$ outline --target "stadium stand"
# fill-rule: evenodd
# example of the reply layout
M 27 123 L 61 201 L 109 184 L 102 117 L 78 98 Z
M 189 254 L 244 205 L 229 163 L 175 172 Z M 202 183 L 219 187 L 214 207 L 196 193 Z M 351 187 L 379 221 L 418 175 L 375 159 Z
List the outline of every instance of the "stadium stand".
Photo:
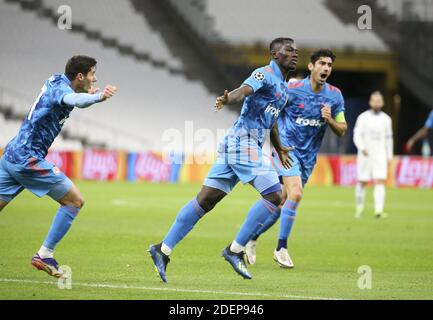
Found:
M 298 1 L 274 0 L 271 7 L 267 1 L 257 1 L 239 0 L 235 1 L 225 0 L 217 1 L 208 1 L 207 12 L 214 20 L 216 30 L 227 42 L 240 44 L 245 43 L 266 43 L 277 34 L 288 35 L 297 40 L 299 46 L 306 47 L 318 47 L 323 46 L 327 47 L 340 48 L 351 47 L 349 48 L 381 51 L 387 51 L 387 45 L 373 33 L 362 32 L 353 25 L 343 24 L 327 7 L 324 0 L 310 0 Z M 186 0 L 180 2 L 192 2 Z
M 208 41 L 213 42 L 219 42 L 224 41 L 219 35 L 214 28 L 214 20 L 206 11 L 209 1 L 207 0 L 170 0 L 171 4 L 175 9 L 189 24 L 199 35 L 199 36 Z
M 378 6 L 384 8 L 391 14 L 392 14 L 398 18 L 398 20 L 403 20 L 414 17 L 424 21 L 433 21 L 433 1 L 429 0 L 420 1 L 416 0 L 377 0 Z
M 88 145 L 101 145 L 111 148 L 130 150 L 161 150 L 163 144 L 162 133 L 169 127 L 184 132 L 185 120 L 194 120 L 194 128 L 207 128 L 214 132 L 218 129 L 226 129 L 230 127 L 237 114 L 225 110 L 216 114 L 212 111 L 215 98 L 199 81 L 191 81 L 181 74 L 173 74 L 168 71 L 123 55 L 116 50 L 105 47 L 99 41 L 93 41 L 82 34 L 58 29 L 56 24 L 33 11 L 23 10 L 18 4 L 0 0 L 1 17 L 0 22 L 0 35 L 2 42 L 0 69 L 7 77 L 2 77 L 0 87 L 12 88 L 24 96 L 13 104 L 15 113 L 26 114 L 44 81 L 54 72 L 62 72 L 66 61 L 71 55 L 80 53 L 95 56 L 98 61 L 98 85 L 113 83 L 119 87 L 118 95 L 105 105 L 96 105 L 86 110 L 75 111 L 65 125 L 65 134 Z M 92 2 L 74 1 L 72 19 L 107 32 L 108 36 L 130 39 L 132 45 L 144 50 L 151 50 L 152 55 L 172 61 L 176 61 L 157 37 L 151 33 L 144 22 L 138 23 L 141 18 L 136 16 L 125 1 L 105 1 L 102 7 L 106 8 L 106 19 L 93 19 L 92 12 L 97 9 Z M 131 15 L 131 28 L 142 35 L 143 43 L 137 43 L 140 37 L 128 35 L 131 31 L 126 27 L 113 28 L 110 24 L 117 19 L 117 14 Z M 2 100 L 14 100 L 8 90 L 4 90 Z M 46 1 L 47 5 L 55 7 L 56 1 Z M 60 147 L 63 140 L 59 140 Z M 72 143 L 78 147 L 77 142 Z
M 130 1 L 104 0 L 87 1 L 83 0 L 76 0 L 71 2 L 72 16 L 75 23 L 83 24 L 90 29 L 98 32 L 105 36 L 117 39 L 126 45 L 130 45 L 137 50 L 150 53 L 154 56 L 167 62 L 172 67 L 178 69 L 182 69 L 182 62 L 171 54 L 164 41 L 146 22 L 133 8 Z M 55 11 L 66 2 L 62 0 L 43 0 L 43 4 Z M 95 16 L 94 12 L 100 13 Z

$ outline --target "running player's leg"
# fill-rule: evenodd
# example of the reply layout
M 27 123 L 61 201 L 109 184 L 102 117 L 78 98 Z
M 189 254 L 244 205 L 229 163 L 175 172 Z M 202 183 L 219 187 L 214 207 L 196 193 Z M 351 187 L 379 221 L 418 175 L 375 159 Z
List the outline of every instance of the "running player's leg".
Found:
M 253 178 L 249 183 L 261 194 L 262 198 L 255 203 L 250 209 L 245 221 L 231 245 L 230 248 L 232 252 L 237 253 L 243 252 L 246 245 L 259 231 L 270 215 L 275 214 L 281 202 L 282 195 L 281 190 L 281 186 L 279 182 L 278 177 L 275 171 L 270 169 Z
M 383 179 L 378 179 L 374 180 L 374 189 L 373 193 L 374 197 L 374 202 L 375 216 L 378 218 L 383 218 L 387 216 L 388 215 L 384 213 L 384 206 L 386 193 L 385 188 L 386 181 Z
M 284 204 L 281 211 L 280 222 L 280 227 L 277 247 L 276 250 L 278 251 L 282 248 L 287 248 L 287 242 L 291 232 L 294 222 L 296 215 L 296 210 L 302 198 L 303 192 L 302 180 L 300 176 L 291 176 L 289 177 L 283 177 L 284 184 L 287 194 L 287 199 Z
M 38 252 L 39 256 L 44 259 L 49 258 L 53 258 L 55 247 L 63 238 L 69 230 L 74 220 L 84 205 L 84 200 L 78 188 L 67 177 L 65 180 L 58 183 L 52 188 L 48 194 L 51 198 L 58 202 L 60 206 L 53 220 L 47 235 L 41 247 Z
M 359 154 L 357 158 L 357 184 L 355 188 L 356 211 L 355 216 L 356 218 L 360 218 L 364 212 L 365 204 L 365 200 L 366 188 L 367 184 L 372 178 L 372 172 L 371 159 L 370 159 L 362 154 Z
M 287 198 L 287 192 L 285 187 L 282 187 L 282 200 L 280 204 L 275 212 L 269 216 L 263 225 L 258 232 L 255 233 L 252 239 L 253 241 L 257 241 L 260 236 L 260 235 L 264 233 L 274 225 L 280 216 L 281 210 Z
M 301 176 L 291 176 L 289 177 L 283 177 L 284 187 L 287 193 L 287 197 L 281 210 L 280 221 L 279 235 L 276 249 L 274 251 L 274 259 L 281 267 L 288 268 L 293 268 L 294 266 L 292 259 L 291 259 L 287 249 L 287 245 L 288 239 L 291 233 L 296 215 L 296 210 L 302 198 L 302 191 L 303 187 Z
M 245 221 L 239 231 L 235 238 L 230 245 L 223 250 L 222 255 L 231 265 L 234 270 L 244 278 L 251 279 L 252 277 L 245 264 L 244 257 L 244 251 L 247 244 L 262 226 L 269 216 L 275 212 L 281 202 L 281 187 L 276 174 L 273 170 L 268 173 L 270 174 L 260 175 L 250 182 L 254 187 L 262 196 L 250 209 Z
M 169 257 L 174 248 L 193 228 L 200 219 L 208 212 L 231 191 L 238 181 L 238 179 L 231 168 L 224 164 L 215 163 L 209 173 L 200 192 L 180 210 L 173 224 L 161 243 L 149 247 L 149 252 L 155 267 L 159 275 L 164 282 L 167 282 L 166 273 L 167 264 L 171 261 Z
M 361 217 L 364 211 L 365 205 L 365 198 L 367 182 L 365 181 L 358 181 L 355 188 L 356 209 L 355 217 L 359 218 L 360 217 Z
M 55 200 L 61 205 L 57 212 L 47 235 L 39 251 L 32 259 L 32 265 L 38 269 L 47 272 L 50 276 L 60 277 L 62 274 L 58 267 L 58 263 L 53 257 L 55 247 L 67 232 L 83 204 L 82 196 L 71 180 L 52 164 L 44 160 L 40 160 L 32 158 L 24 165 L 18 165 L 10 163 L 5 163 L 14 179 L 34 194 L 40 197 L 48 195 Z
M 161 247 L 162 252 L 166 255 L 169 256 L 176 245 L 192 230 L 195 225 L 204 215 L 206 213 L 212 210 L 218 202 L 222 200 L 227 194 L 227 193 L 216 188 L 203 185 L 198 195 L 185 205 L 179 212 L 172 226 L 163 240 Z
M 282 200 L 277 208 L 274 213 L 270 214 L 266 220 L 261 228 L 254 234 L 252 238 L 247 244 L 245 250 L 247 261 L 251 265 L 255 264 L 256 260 L 256 249 L 259 237 L 274 225 L 280 216 L 281 210 L 283 205 L 287 198 L 287 193 L 285 188 L 283 186 L 282 191 Z
M 388 162 L 386 156 L 380 157 L 379 156 L 372 159 L 372 176 L 374 184 L 374 189 L 373 193 L 374 197 L 374 201 L 375 217 L 378 218 L 384 218 L 388 216 L 383 212 L 385 201 L 385 186 L 388 173 Z
M 0 160 L 0 212 L 24 189 L 21 184 L 17 181 L 9 171 L 8 165 L 5 159 L 2 157 Z

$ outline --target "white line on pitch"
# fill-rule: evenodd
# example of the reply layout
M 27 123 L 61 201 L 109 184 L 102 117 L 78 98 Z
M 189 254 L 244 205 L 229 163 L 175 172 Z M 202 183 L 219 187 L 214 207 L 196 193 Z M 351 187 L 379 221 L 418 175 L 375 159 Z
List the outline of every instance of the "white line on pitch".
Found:
M 298 299 L 330 300 L 342 300 L 337 298 L 310 296 L 289 295 L 279 294 L 253 293 L 233 292 L 202 290 L 171 288 L 146 287 L 140 286 L 117 285 L 111 284 L 83 283 L 73 282 L 72 285 L 77 286 L 98 288 L 121 289 L 133 289 L 137 290 L 160 291 L 188 293 L 215 294 L 225 295 L 258 297 L 275 298 Z M 0 279 L 0 282 L 7 283 L 20 283 L 43 284 L 56 285 L 58 282 L 41 281 L 18 279 Z

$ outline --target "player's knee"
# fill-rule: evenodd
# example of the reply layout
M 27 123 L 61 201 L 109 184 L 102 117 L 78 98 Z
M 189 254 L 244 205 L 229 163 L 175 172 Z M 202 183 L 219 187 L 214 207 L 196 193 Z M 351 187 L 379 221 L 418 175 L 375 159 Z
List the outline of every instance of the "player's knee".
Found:
M 198 196 L 197 201 L 200 206 L 205 212 L 209 212 L 210 211 L 216 206 L 217 202 L 213 197 L 209 196 L 205 196 L 203 197 L 199 197 Z
M 303 193 L 302 189 L 298 188 L 295 188 L 297 189 L 291 191 L 289 198 L 289 200 L 293 201 L 294 202 L 300 202 L 302 198 L 303 194 Z
M 287 193 L 283 192 L 282 194 L 281 201 L 279 206 L 281 209 L 287 199 Z
M 205 212 L 209 212 L 210 211 L 215 207 L 217 203 L 223 199 L 226 195 L 226 193 L 222 191 L 205 187 L 203 187 L 203 188 L 199 193 L 196 198 L 199 205 Z
M 8 202 L 7 202 L 0 200 L 0 212 L 7 206 Z
M 78 208 L 82 209 L 84 206 L 85 202 L 83 197 L 79 197 L 77 200 L 77 208 Z
M 280 191 L 276 192 L 269 194 L 262 197 L 276 206 L 278 206 L 281 204 L 282 200 L 282 192 Z
M 71 200 L 67 205 L 69 205 L 80 209 L 83 208 L 85 202 L 82 196 L 77 196 L 72 199 Z

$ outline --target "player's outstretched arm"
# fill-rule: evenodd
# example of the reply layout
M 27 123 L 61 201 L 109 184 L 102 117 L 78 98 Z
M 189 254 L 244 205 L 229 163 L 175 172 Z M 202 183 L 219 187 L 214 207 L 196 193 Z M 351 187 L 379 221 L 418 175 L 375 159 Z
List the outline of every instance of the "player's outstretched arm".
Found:
M 220 110 L 225 106 L 223 105 L 230 105 L 238 103 L 244 100 L 245 98 L 253 93 L 253 89 L 250 86 L 246 85 L 242 85 L 242 86 L 230 92 L 230 94 L 226 89 L 223 95 L 217 98 L 215 104 L 214 108 L 216 112 Z
M 117 87 L 112 85 L 107 85 L 101 93 L 101 101 L 104 101 L 110 98 L 116 93 L 117 89 Z
M 115 86 L 107 85 L 101 93 L 97 93 L 98 89 L 93 88 L 88 92 L 92 93 L 74 93 L 66 94 L 63 98 L 63 103 L 69 106 L 72 106 L 80 108 L 86 108 L 92 105 L 92 104 L 107 100 L 112 97 L 115 93 L 117 89 Z
M 423 139 L 428 136 L 429 127 L 424 126 L 420 129 L 407 141 L 406 146 L 407 150 L 410 151 L 411 151 L 413 147 L 416 142 Z
M 283 165 L 286 169 L 290 169 L 292 167 L 293 163 L 293 159 L 289 156 L 289 151 L 291 151 L 295 148 L 291 147 L 286 147 L 282 145 L 279 134 L 278 124 L 276 123 L 272 129 L 270 133 L 270 136 L 271 142 L 277 152 L 280 159 Z

